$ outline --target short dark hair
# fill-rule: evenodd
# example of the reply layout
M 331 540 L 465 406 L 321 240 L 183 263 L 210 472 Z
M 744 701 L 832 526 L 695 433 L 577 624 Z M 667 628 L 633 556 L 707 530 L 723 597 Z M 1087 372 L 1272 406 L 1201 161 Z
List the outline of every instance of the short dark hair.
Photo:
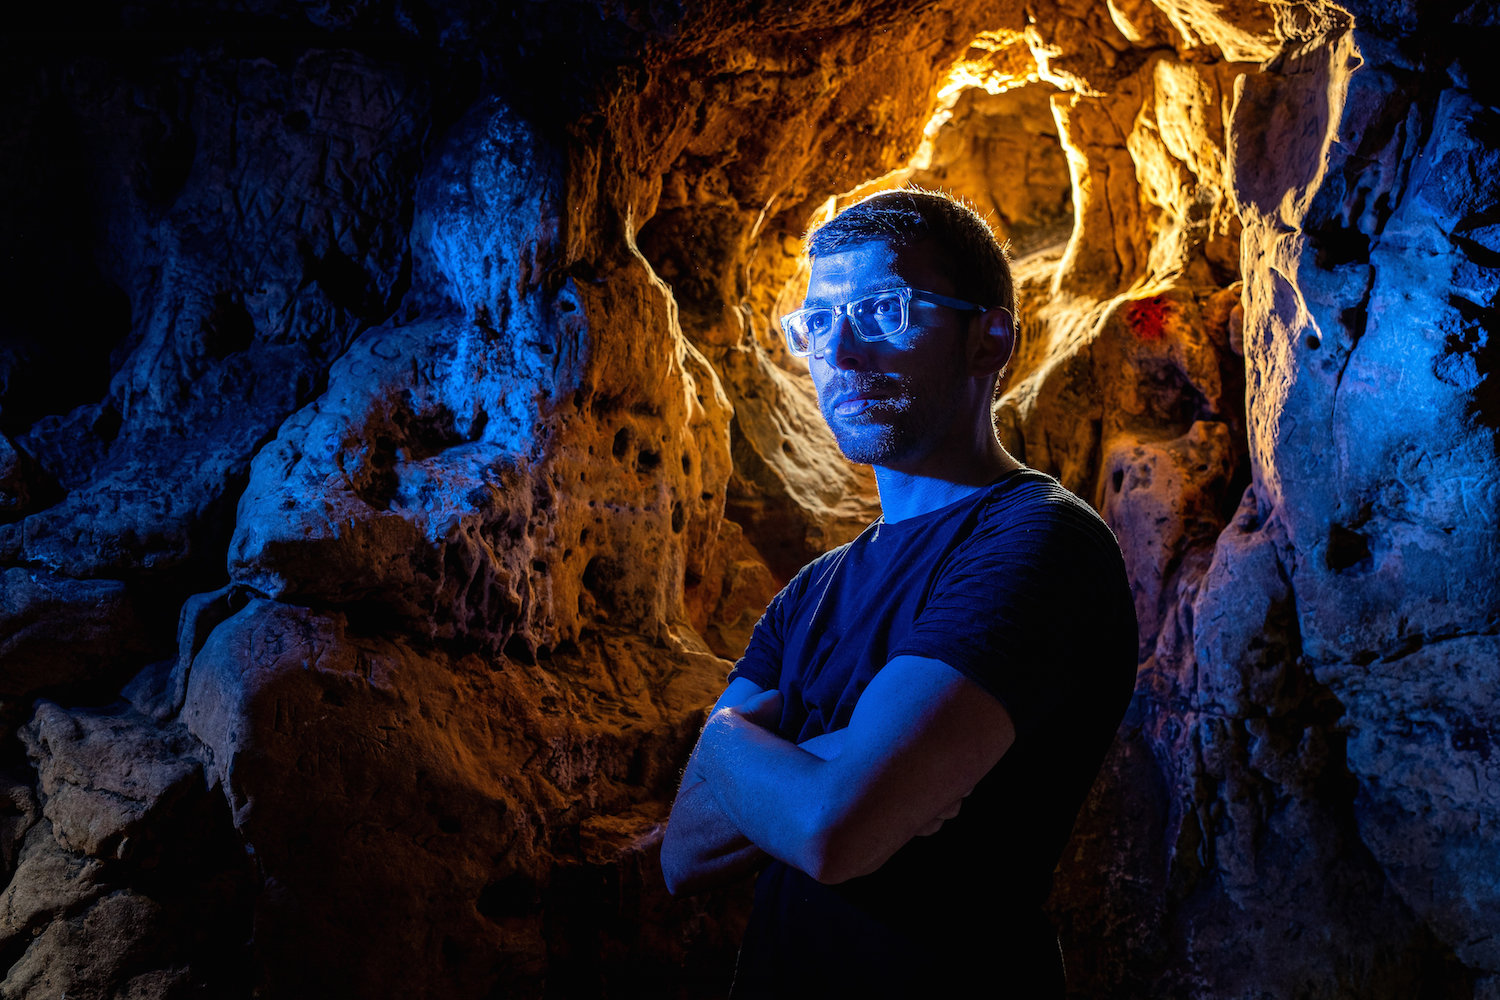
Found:
M 805 246 L 810 257 L 829 255 L 860 244 L 878 242 L 897 249 L 930 240 L 943 259 L 958 296 L 989 307 L 1001 306 L 1015 318 L 1015 293 L 1007 246 L 1000 243 L 983 217 L 969 203 L 944 192 L 910 187 L 880 192 L 859 201 L 808 233 Z

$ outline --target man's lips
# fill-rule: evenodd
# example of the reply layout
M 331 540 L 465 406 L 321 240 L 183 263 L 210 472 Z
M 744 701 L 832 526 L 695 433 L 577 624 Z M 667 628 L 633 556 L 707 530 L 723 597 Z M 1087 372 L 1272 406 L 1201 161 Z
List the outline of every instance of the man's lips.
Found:
M 871 389 L 865 390 L 847 391 L 834 396 L 831 402 L 830 410 L 835 416 L 851 416 L 856 415 L 873 405 L 889 398 L 887 393 Z

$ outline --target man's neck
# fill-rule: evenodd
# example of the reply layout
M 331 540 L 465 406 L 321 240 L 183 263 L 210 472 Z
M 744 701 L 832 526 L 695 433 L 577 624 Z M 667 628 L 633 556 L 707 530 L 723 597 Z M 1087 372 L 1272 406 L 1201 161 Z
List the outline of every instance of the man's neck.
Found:
M 908 471 L 878 466 L 874 467 L 884 522 L 894 523 L 918 516 L 954 503 L 992 483 L 1001 476 L 1022 466 L 996 441 L 992 441 L 993 446 L 976 455 L 951 463 L 945 468 L 924 468 L 920 471 Z

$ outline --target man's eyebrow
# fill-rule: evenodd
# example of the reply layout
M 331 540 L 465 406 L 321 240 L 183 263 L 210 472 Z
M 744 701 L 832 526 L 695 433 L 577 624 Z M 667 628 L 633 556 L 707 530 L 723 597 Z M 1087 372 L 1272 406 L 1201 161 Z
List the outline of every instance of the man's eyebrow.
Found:
M 915 287 L 900 279 L 894 279 L 881 287 L 865 291 L 847 298 L 840 297 L 835 299 L 830 299 L 826 297 L 817 297 L 810 294 L 803 299 L 801 308 L 829 308 L 835 306 L 842 306 L 852 302 L 870 298 L 907 287 Z

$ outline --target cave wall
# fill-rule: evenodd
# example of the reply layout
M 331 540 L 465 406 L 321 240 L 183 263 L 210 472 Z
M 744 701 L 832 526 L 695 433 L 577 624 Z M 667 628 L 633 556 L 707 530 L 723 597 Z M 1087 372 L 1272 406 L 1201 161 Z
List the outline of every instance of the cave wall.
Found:
M 995 412 L 1006 445 L 1099 507 L 1125 548 L 1143 629 L 1138 694 L 1059 870 L 1052 904 L 1076 996 L 1500 996 L 1496 654 L 1497 421 L 1491 340 L 1500 281 L 1496 80 L 1484 52 L 1500 33 L 1492 5 L 1121 2 L 1094 4 L 826 3 L 770 12 L 752 4 L 285 5 L 124 7 L 106 23 L 35 13 L 5 39 L 7 302 L 0 353 L 0 785 L 0 996 L 474 995 L 720 994 L 746 894 L 668 899 L 654 851 L 684 752 L 761 606 L 801 561 L 855 534 L 875 513 L 872 479 L 839 457 L 774 316 L 800 295 L 799 234 L 832 201 L 908 180 L 956 189 L 991 211 L 1017 250 L 1023 345 Z

